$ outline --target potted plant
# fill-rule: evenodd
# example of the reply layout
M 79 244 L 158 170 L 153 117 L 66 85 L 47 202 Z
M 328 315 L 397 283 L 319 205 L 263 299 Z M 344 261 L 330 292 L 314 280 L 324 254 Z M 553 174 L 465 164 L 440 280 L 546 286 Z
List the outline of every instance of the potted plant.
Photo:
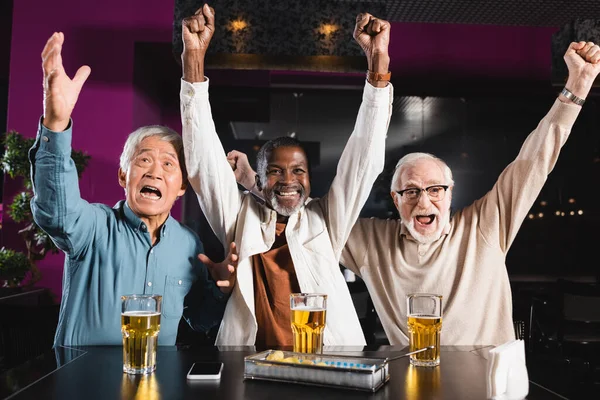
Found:
M 41 275 L 36 265 L 37 261 L 43 259 L 49 251 L 57 254 L 58 250 L 48 235 L 35 224 L 30 207 L 30 201 L 33 196 L 28 153 L 34 142 L 35 138 L 25 138 L 16 131 L 10 131 L 3 134 L 0 139 L 4 147 L 4 153 L 1 158 L 3 171 L 12 179 L 22 179 L 22 191 L 15 195 L 7 210 L 7 215 L 13 220 L 23 226 L 18 232 L 25 242 L 26 253 L 16 251 L 4 248 L 0 249 L 0 280 L 4 280 L 2 286 L 19 286 L 27 276 L 27 284 L 32 285 L 39 281 Z M 79 178 L 87 166 L 90 156 L 80 151 L 73 150 L 71 155 L 75 163 Z

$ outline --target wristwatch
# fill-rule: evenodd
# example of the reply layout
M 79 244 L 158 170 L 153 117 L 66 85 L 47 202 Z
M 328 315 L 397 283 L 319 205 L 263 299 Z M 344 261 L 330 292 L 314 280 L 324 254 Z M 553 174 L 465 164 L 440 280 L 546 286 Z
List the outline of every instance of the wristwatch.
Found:
M 574 103 L 581 106 L 585 103 L 585 99 L 583 99 L 575 95 L 569 90 L 566 87 L 562 89 L 561 94 L 565 97 L 570 100 Z

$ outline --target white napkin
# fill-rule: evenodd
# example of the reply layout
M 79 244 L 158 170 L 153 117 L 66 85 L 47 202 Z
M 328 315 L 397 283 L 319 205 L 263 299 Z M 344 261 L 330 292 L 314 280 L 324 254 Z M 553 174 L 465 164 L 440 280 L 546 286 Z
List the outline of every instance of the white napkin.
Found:
M 498 346 L 490 350 L 487 365 L 487 399 L 518 400 L 523 399 L 528 395 L 529 385 L 528 375 L 525 358 L 525 349 L 523 340 L 513 340 Z

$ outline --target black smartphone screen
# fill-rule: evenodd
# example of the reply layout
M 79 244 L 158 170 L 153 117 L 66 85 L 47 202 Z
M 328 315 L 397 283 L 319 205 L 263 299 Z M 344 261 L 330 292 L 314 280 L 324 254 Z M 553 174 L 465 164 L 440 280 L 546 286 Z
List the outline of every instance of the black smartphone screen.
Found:
M 196 362 L 192 367 L 189 373 L 191 375 L 218 375 L 220 372 L 222 367 L 222 363 L 218 362 Z

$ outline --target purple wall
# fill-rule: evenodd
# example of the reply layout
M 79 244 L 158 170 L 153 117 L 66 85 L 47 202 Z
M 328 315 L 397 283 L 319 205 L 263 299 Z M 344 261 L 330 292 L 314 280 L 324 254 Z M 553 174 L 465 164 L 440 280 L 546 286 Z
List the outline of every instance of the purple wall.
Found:
M 8 129 L 16 130 L 27 136 L 34 136 L 37 122 L 42 112 L 40 53 L 48 37 L 55 31 L 65 32 L 63 59 L 68 74 L 72 76 L 78 67 L 84 63 L 90 65 L 92 73 L 81 94 L 74 115 L 74 148 L 86 151 L 91 155 L 91 163 L 81 179 L 81 194 L 86 200 L 113 205 L 124 196 L 117 180 L 118 158 L 127 134 L 142 124 L 164 124 L 180 130 L 180 122 L 171 116 L 163 117 L 154 103 L 133 87 L 133 53 L 135 41 L 171 43 L 172 34 L 173 2 L 164 0 L 105 0 L 101 2 L 84 2 L 77 0 L 60 0 L 49 2 L 19 0 L 14 3 L 9 90 Z M 392 70 L 397 79 L 423 77 L 429 74 L 448 77 L 491 76 L 528 79 L 550 79 L 551 54 L 550 49 L 551 35 L 558 29 L 436 24 L 394 24 L 392 31 Z M 40 265 L 43 275 L 40 285 L 50 287 L 60 298 L 63 256 L 48 256 Z M 18 247 L 22 244 L 16 234 L 16 227 L 4 216 L 3 246 Z M 15 182 L 5 182 L 5 204 L 15 193 Z M 173 215 L 179 218 L 180 210 L 177 205 Z M 396 86 L 396 94 L 401 95 L 402 87 Z
M 162 124 L 161 115 L 136 92 L 133 86 L 133 50 L 135 41 L 171 42 L 172 31 L 173 3 L 165 0 L 105 0 L 101 2 L 84 2 L 76 0 L 62 0 L 50 2 L 31 0 L 17 0 L 14 5 L 9 90 L 8 129 L 16 130 L 27 136 L 34 136 L 39 118 L 42 112 L 41 69 L 40 53 L 48 37 L 55 31 L 64 31 L 63 61 L 67 72 L 71 77 L 78 67 L 85 63 L 91 67 L 92 72 L 81 94 L 73 115 L 74 125 L 73 147 L 88 152 L 91 156 L 91 161 L 80 182 L 82 198 L 111 205 L 123 198 L 123 190 L 117 182 L 118 159 L 127 134 L 142 124 Z M 40 285 L 50 287 L 60 297 L 64 255 L 48 256 L 40 265 L 44 277 Z M 4 221 L 3 244 L 9 247 L 21 246 L 14 224 L 5 216 Z M 15 191 L 15 183 L 7 182 L 3 202 L 8 203 Z M 178 218 L 180 213 L 178 205 L 173 214 Z

